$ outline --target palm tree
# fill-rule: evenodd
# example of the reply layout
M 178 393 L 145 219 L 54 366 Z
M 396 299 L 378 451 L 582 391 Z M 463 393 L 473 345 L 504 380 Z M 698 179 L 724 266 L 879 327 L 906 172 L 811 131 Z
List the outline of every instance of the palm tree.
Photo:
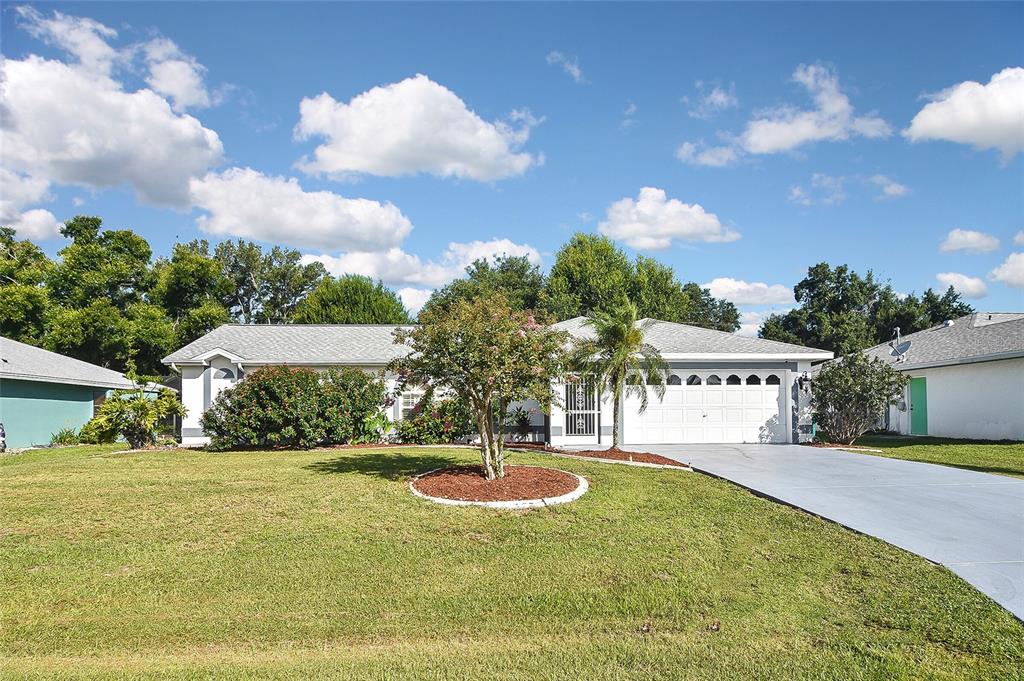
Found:
M 609 312 L 594 312 L 584 322 L 595 330 L 594 338 L 584 341 L 579 348 L 579 364 L 582 374 L 593 376 L 600 391 L 609 391 L 613 396 L 614 409 L 612 447 L 617 448 L 621 445 L 620 408 L 625 396 L 635 396 L 640 400 L 639 410 L 642 414 L 648 406 L 648 386 L 652 387 L 659 399 L 663 399 L 669 367 L 655 347 L 645 341 L 645 332 L 653 320 L 637 323 L 638 310 L 633 303 L 628 301 Z

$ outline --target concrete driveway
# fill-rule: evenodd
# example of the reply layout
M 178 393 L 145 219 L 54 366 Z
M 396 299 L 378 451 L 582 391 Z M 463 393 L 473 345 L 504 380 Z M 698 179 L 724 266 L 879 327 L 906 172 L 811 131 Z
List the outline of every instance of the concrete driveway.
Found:
M 890 543 L 948 567 L 1024 621 L 1024 480 L 923 463 L 794 445 L 626 445 L 624 449 L 653 452 L 691 465 L 694 469 L 714 475 Z

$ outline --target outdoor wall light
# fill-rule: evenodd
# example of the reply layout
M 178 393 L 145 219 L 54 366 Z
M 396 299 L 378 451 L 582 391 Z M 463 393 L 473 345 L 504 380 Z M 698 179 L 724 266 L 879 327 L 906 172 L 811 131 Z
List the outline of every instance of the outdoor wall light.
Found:
M 802 392 L 806 393 L 810 393 L 811 383 L 811 379 L 806 370 L 797 380 L 798 387 Z

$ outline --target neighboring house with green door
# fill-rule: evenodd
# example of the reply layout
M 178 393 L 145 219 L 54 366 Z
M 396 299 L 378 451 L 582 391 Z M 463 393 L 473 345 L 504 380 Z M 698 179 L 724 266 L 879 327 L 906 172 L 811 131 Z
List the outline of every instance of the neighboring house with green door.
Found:
M 12 340 L 0 336 L 0 421 L 6 429 L 8 449 L 48 444 L 53 434 L 64 428 L 78 429 L 92 418 L 96 404 L 103 402 L 110 390 L 132 388 L 133 384 L 118 372 Z
M 975 313 L 901 338 L 911 346 L 898 360 L 890 344 L 883 344 L 865 351 L 870 355 L 881 358 L 911 378 L 901 403 L 890 408 L 886 418 L 886 428 L 904 434 L 995 440 L 1024 440 L 1024 313 Z

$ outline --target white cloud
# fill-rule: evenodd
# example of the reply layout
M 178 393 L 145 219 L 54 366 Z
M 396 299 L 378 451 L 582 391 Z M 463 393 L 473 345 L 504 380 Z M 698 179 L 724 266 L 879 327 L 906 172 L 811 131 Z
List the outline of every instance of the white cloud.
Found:
M 1014 237 L 1013 242 L 1016 245 L 1024 245 L 1024 230 L 1020 230 L 1022 231 L 1018 231 Z
M 988 276 L 989 280 L 1001 282 L 1012 287 L 1019 288 L 1024 288 L 1024 252 L 1010 253 L 1007 258 L 1002 264 L 991 271 Z
M 676 149 L 676 157 L 681 161 L 694 165 L 713 167 L 724 167 L 732 164 L 739 160 L 741 152 L 735 145 L 708 146 L 701 140 L 697 142 L 684 142 Z
M 963 251 L 976 254 L 994 251 L 1000 247 L 1000 240 L 992 235 L 978 231 L 961 229 L 957 228 L 950 231 L 947 236 L 940 245 L 940 251 L 947 252 Z
M 794 304 L 792 288 L 779 284 L 770 285 L 762 282 L 751 282 L 725 277 L 719 277 L 701 286 L 708 289 L 715 298 L 723 298 L 737 305 Z
M 831 176 L 821 173 L 814 173 L 811 178 L 810 190 L 798 185 L 791 188 L 788 196 L 789 200 L 800 205 L 809 206 L 819 203 L 826 205 L 835 205 L 843 202 L 846 198 L 844 186 L 844 178 Z
M 898 198 L 904 196 L 910 192 L 908 187 L 893 180 L 884 175 L 876 174 L 868 178 L 868 182 L 878 187 L 881 191 L 875 200 L 885 200 Z
M 731 82 L 728 90 L 716 84 L 709 89 L 703 81 L 696 81 L 695 86 L 698 91 L 695 104 L 688 112 L 691 117 L 707 120 L 724 110 L 737 107 L 739 103 L 735 93 L 735 86 Z M 690 102 L 687 97 L 685 101 Z
M 635 124 L 635 115 L 637 111 L 637 107 L 635 103 L 628 99 L 626 109 L 624 110 L 623 119 L 620 125 L 623 129 L 632 128 Z
M 1004 68 L 991 77 L 987 85 L 972 81 L 962 82 L 935 95 L 915 116 L 903 135 L 913 142 L 929 140 L 942 140 L 971 145 L 977 149 L 999 149 L 1006 160 L 1024 149 L 1024 67 Z
M 577 83 L 585 83 L 586 79 L 579 64 L 578 57 L 573 56 L 571 58 L 559 51 L 552 51 L 546 56 L 546 60 L 549 65 L 557 65 Z
M 951 286 L 964 297 L 969 298 L 981 298 L 987 295 L 987 288 L 985 282 L 979 278 L 971 277 L 960 273 L 952 272 L 943 272 L 936 275 L 937 281 L 941 284 L 944 289 Z
M 700 204 L 686 204 L 676 199 L 668 199 L 665 191 L 659 188 L 642 187 L 637 200 L 627 197 L 612 203 L 608 208 L 606 220 L 598 224 L 598 230 L 608 237 L 623 241 L 633 248 L 646 250 L 663 249 L 670 247 L 674 239 L 705 242 L 724 242 L 733 241 L 740 238 L 739 232 L 723 228 L 716 214 L 706 212 Z
M 37 240 L 41 240 L 53 238 L 60 236 L 59 231 L 62 225 L 49 210 L 41 209 L 32 209 L 20 214 L 16 219 L 5 226 L 13 227 L 19 237 Z
M 95 41 L 113 34 L 103 32 L 95 22 L 55 15 L 55 21 L 74 24 L 74 29 L 49 28 L 39 35 L 59 35 L 61 45 L 73 50 L 82 62 L 71 64 L 30 55 L 22 60 L 8 59 L 0 62 L 0 104 L 5 121 L 0 133 L 4 168 L 53 183 L 105 188 L 126 185 L 132 187 L 143 201 L 157 205 L 184 207 L 188 206 L 188 178 L 201 174 L 220 161 L 223 149 L 219 136 L 191 116 L 176 114 L 165 99 L 148 88 L 127 93 L 122 84 L 105 74 L 111 58 Z
M 114 63 L 122 59 L 123 55 L 109 44 L 108 39 L 117 38 L 117 31 L 91 19 L 68 16 L 58 11 L 54 12 L 52 17 L 47 18 L 32 7 L 22 5 L 14 9 L 22 21 L 22 25 L 32 36 L 49 44 L 57 46 L 74 56 L 85 71 L 108 76 Z
M 740 327 L 735 333 L 740 336 L 753 337 L 757 337 L 759 329 L 767 318 L 773 314 L 786 314 L 791 308 L 781 308 L 765 311 L 744 311 L 740 313 Z
M 364 199 L 349 199 L 328 191 L 307 192 L 303 190 L 296 179 L 267 176 L 253 169 L 237 167 L 191 180 L 190 186 L 191 198 L 195 206 L 208 213 L 197 218 L 197 225 L 205 232 L 218 235 L 230 235 L 324 250 L 353 249 L 377 249 L 397 245 L 412 229 L 411 223 L 393 204 Z
M 149 70 L 146 82 L 155 91 L 172 99 L 175 111 L 182 111 L 190 107 L 203 108 L 211 106 L 214 102 L 204 83 L 205 68 L 192 57 L 183 53 L 174 42 L 166 38 L 157 38 L 146 43 L 142 48 Z
M 430 297 L 433 291 L 429 289 L 420 289 L 409 287 L 404 287 L 397 290 L 397 292 L 407 310 L 413 315 L 417 315 Z
M 517 244 L 507 239 L 496 239 L 488 241 L 474 241 L 466 243 L 450 242 L 439 261 L 426 261 L 397 247 L 379 251 L 352 251 L 336 257 L 327 255 L 314 256 L 308 255 L 303 257 L 304 262 L 320 262 L 335 276 L 346 274 L 359 274 L 395 285 L 406 285 L 423 288 L 434 288 L 442 286 L 463 275 L 466 267 L 478 259 L 492 259 L 500 255 L 525 256 L 533 263 L 539 264 L 541 259 L 539 252 L 528 244 Z
M 305 157 L 298 162 L 298 167 L 308 173 L 322 173 L 338 178 L 364 173 L 392 177 L 424 172 L 443 177 L 466 178 L 485 182 L 521 175 L 532 166 L 543 162 L 543 156 L 518 151 L 528 139 L 532 127 L 541 122 L 526 111 L 514 111 L 507 121 L 488 122 L 469 109 L 452 91 L 421 74 L 397 83 L 375 87 L 355 97 L 347 103 L 337 101 L 327 93 L 303 99 L 300 105 L 300 120 L 295 129 L 296 139 L 325 138 L 324 142 L 314 150 L 312 159 Z
M 24 208 L 28 205 L 40 202 L 48 198 L 49 182 L 44 179 L 13 172 L 0 166 L 0 221 L 7 222 L 14 221 Z
M 889 124 L 879 117 L 872 115 L 856 117 L 848 97 L 842 92 L 836 72 L 820 64 L 798 66 L 792 78 L 807 90 L 814 102 L 816 108 L 803 110 L 790 106 L 784 106 L 762 112 L 749 122 L 741 138 L 742 147 L 751 154 L 769 154 L 789 151 L 805 144 L 820 141 L 842 141 L 855 135 L 870 138 L 888 137 L 892 133 Z

